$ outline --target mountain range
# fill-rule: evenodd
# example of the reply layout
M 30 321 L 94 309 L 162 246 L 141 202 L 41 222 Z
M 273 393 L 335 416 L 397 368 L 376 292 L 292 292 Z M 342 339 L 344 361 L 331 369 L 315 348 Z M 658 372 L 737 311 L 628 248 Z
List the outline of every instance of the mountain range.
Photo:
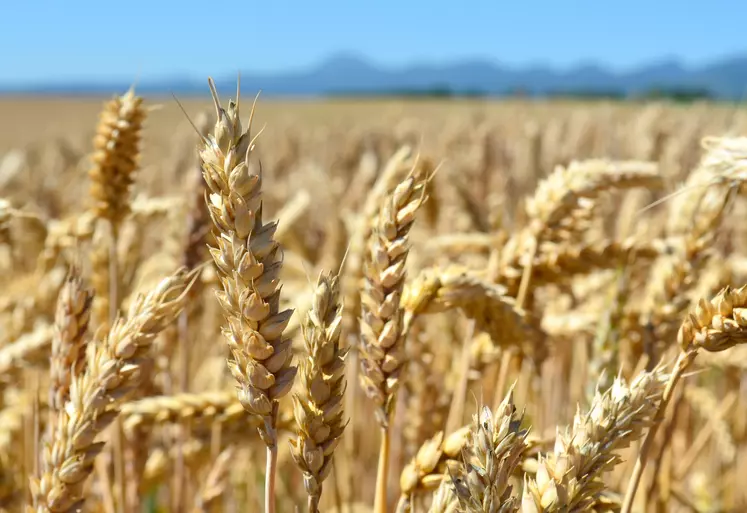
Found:
M 386 68 L 378 66 L 359 56 L 340 53 L 310 68 L 284 72 L 263 74 L 241 71 L 242 91 L 262 91 L 262 95 L 279 96 L 370 95 L 442 90 L 454 94 L 474 94 L 496 96 L 519 93 L 535 96 L 566 94 L 596 94 L 622 96 L 635 96 L 655 90 L 697 91 L 721 100 L 741 100 L 747 92 L 747 55 L 727 58 L 700 66 L 686 66 L 675 60 L 665 60 L 624 72 L 616 72 L 600 65 L 582 65 L 563 70 L 542 66 L 519 68 L 477 59 L 441 64 L 418 63 L 396 68 Z M 50 83 L 2 88 L 0 84 L 0 92 L 34 94 L 111 94 L 128 88 L 130 84 L 118 82 L 81 83 Z M 173 77 L 139 82 L 136 89 L 142 94 L 204 95 L 206 91 L 205 79 L 195 79 L 191 77 Z M 236 75 L 216 77 L 218 90 L 234 90 Z

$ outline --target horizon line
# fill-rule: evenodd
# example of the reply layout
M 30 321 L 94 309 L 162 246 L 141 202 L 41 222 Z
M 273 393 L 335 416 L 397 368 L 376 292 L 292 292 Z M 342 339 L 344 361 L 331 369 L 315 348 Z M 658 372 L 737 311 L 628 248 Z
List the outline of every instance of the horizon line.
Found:
M 510 63 L 486 56 L 475 55 L 439 60 L 423 58 L 397 64 L 382 62 L 361 52 L 339 50 L 309 64 L 279 68 L 274 70 L 238 68 L 232 73 L 238 75 L 263 78 L 312 72 L 336 61 L 347 60 L 371 67 L 377 71 L 388 72 L 404 71 L 419 67 L 442 68 L 464 64 L 481 64 L 505 69 L 512 72 L 543 70 L 556 73 L 568 73 L 589 68 L 596 68 L 613 75 L 621 76 L 666 64 L 675 65 L 688 72 L 726 62 L 742 59 L 747 60 L 747 50 L 729 52 L 698 63 L 687 62 L 683 57 L 669 54 L 642 60 L 637 64 L 625 66 L 617 66 L 593 59 L 580 59 L 573 64 L 559 65 L 541 61 L 535 61 L 522 64 Z M 0 81 L 0 89 L 18 89 L 26 87 L 34 87 L 87 86 L 91 87 L 112 85 L 126 80 L 125 76 L 97 77 L 81 75 L 81 78 L 65 78 L 57 81 L 53 76 L 43 80 Z M 139 82 L 151 84 L 166 81 L 198 82 L 202 80 L 194 72 L 174 70 L 168 73 L 150 76 L 145 80 L 139 75 Z M 211 74 L 219 80 L 227 79 L 230 72 L 224 71 Z

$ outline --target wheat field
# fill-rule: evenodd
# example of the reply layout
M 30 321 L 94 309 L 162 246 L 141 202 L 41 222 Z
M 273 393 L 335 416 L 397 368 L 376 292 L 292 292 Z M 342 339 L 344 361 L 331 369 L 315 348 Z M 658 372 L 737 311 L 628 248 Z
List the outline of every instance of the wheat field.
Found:
M 747 348 L 747 230 L 738 228 L 747 211 L 747 110 L 730 105 L 492 100 L 335 100 L 281 101 L 244 91 L 239 100 L 220 97 L 207 85 L 202 99 L 141 98 L 136 90 L 112 92 L 112 98 L 4 98 L 0 108 L 0 511 L 15 512 L 521 512 L 747 512 Z

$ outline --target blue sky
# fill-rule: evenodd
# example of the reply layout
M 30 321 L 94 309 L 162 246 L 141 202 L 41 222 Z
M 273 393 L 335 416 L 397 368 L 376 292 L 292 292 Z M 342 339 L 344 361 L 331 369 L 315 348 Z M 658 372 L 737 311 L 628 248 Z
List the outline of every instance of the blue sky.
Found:
M 5 0 L 0 10 L 0 84 L 18 84 L 43 81 L 92 80 L 140 80 L 186 74 L 201 80 L 208 75 L 226 75 L 238 72 L 284 70 L 312 66 L 335 52 L 353 52 L 381 65 L 398 65 L 416 61 L 436 62 L 478 57 L 516 65 L 548 64 L 565 68 L 579 63 L 598 62 L 619 70 L 674 56 L 690 65 L 747 52 L 744 24 L 747 17 L 747 1 L 720 1 L 629 0 L 625 1 L 502 0 L 461 2 L 407 0 L 271 1 L 234 0 L 230 2 L 151 0 Z

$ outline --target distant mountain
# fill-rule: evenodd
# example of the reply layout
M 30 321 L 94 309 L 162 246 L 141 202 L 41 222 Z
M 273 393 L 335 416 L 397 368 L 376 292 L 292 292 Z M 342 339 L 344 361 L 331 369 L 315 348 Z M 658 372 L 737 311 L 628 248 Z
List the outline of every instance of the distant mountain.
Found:
M 379 67 L 356 55 L 338 54 L 309 69 L 270 74 L 242 72 L 241 81 L 244 92 L 262 90 L 263 95 L 297 96 L 389 94 L 442 90 L 454 94 L 476 93 L 493 96 L 519 92 L 530 95 L 587 94 L 641 95 L 656 90 L 699 91 L 718 99 L 741 100 L 747 92 L 747 56 L 730 58 L 699 67 L 688 68 L 674 60 L 666 60 L 629 71 L 617 73 L 598 65 L 588 64 L 562 70 L 539 66 L 523 68 L 508 67 L 485 60 L 471 60 L 442 64 L 417 64 L 396 68 Z M 100 83 L 51 83 L 24 87 L 0 88 L 0 92 L 9 93 L 66 94 L 109 94 L 126 89 L 130 85 L 118 82 Z M 172 77 L 138 84 L 138 91 L 143 94 L 205 95 L 206 90 L 205 80 L 192 77 Z M 229 91 L 235 89 L 235 76 L 223 76 L 217 80 L 218 89 Z

